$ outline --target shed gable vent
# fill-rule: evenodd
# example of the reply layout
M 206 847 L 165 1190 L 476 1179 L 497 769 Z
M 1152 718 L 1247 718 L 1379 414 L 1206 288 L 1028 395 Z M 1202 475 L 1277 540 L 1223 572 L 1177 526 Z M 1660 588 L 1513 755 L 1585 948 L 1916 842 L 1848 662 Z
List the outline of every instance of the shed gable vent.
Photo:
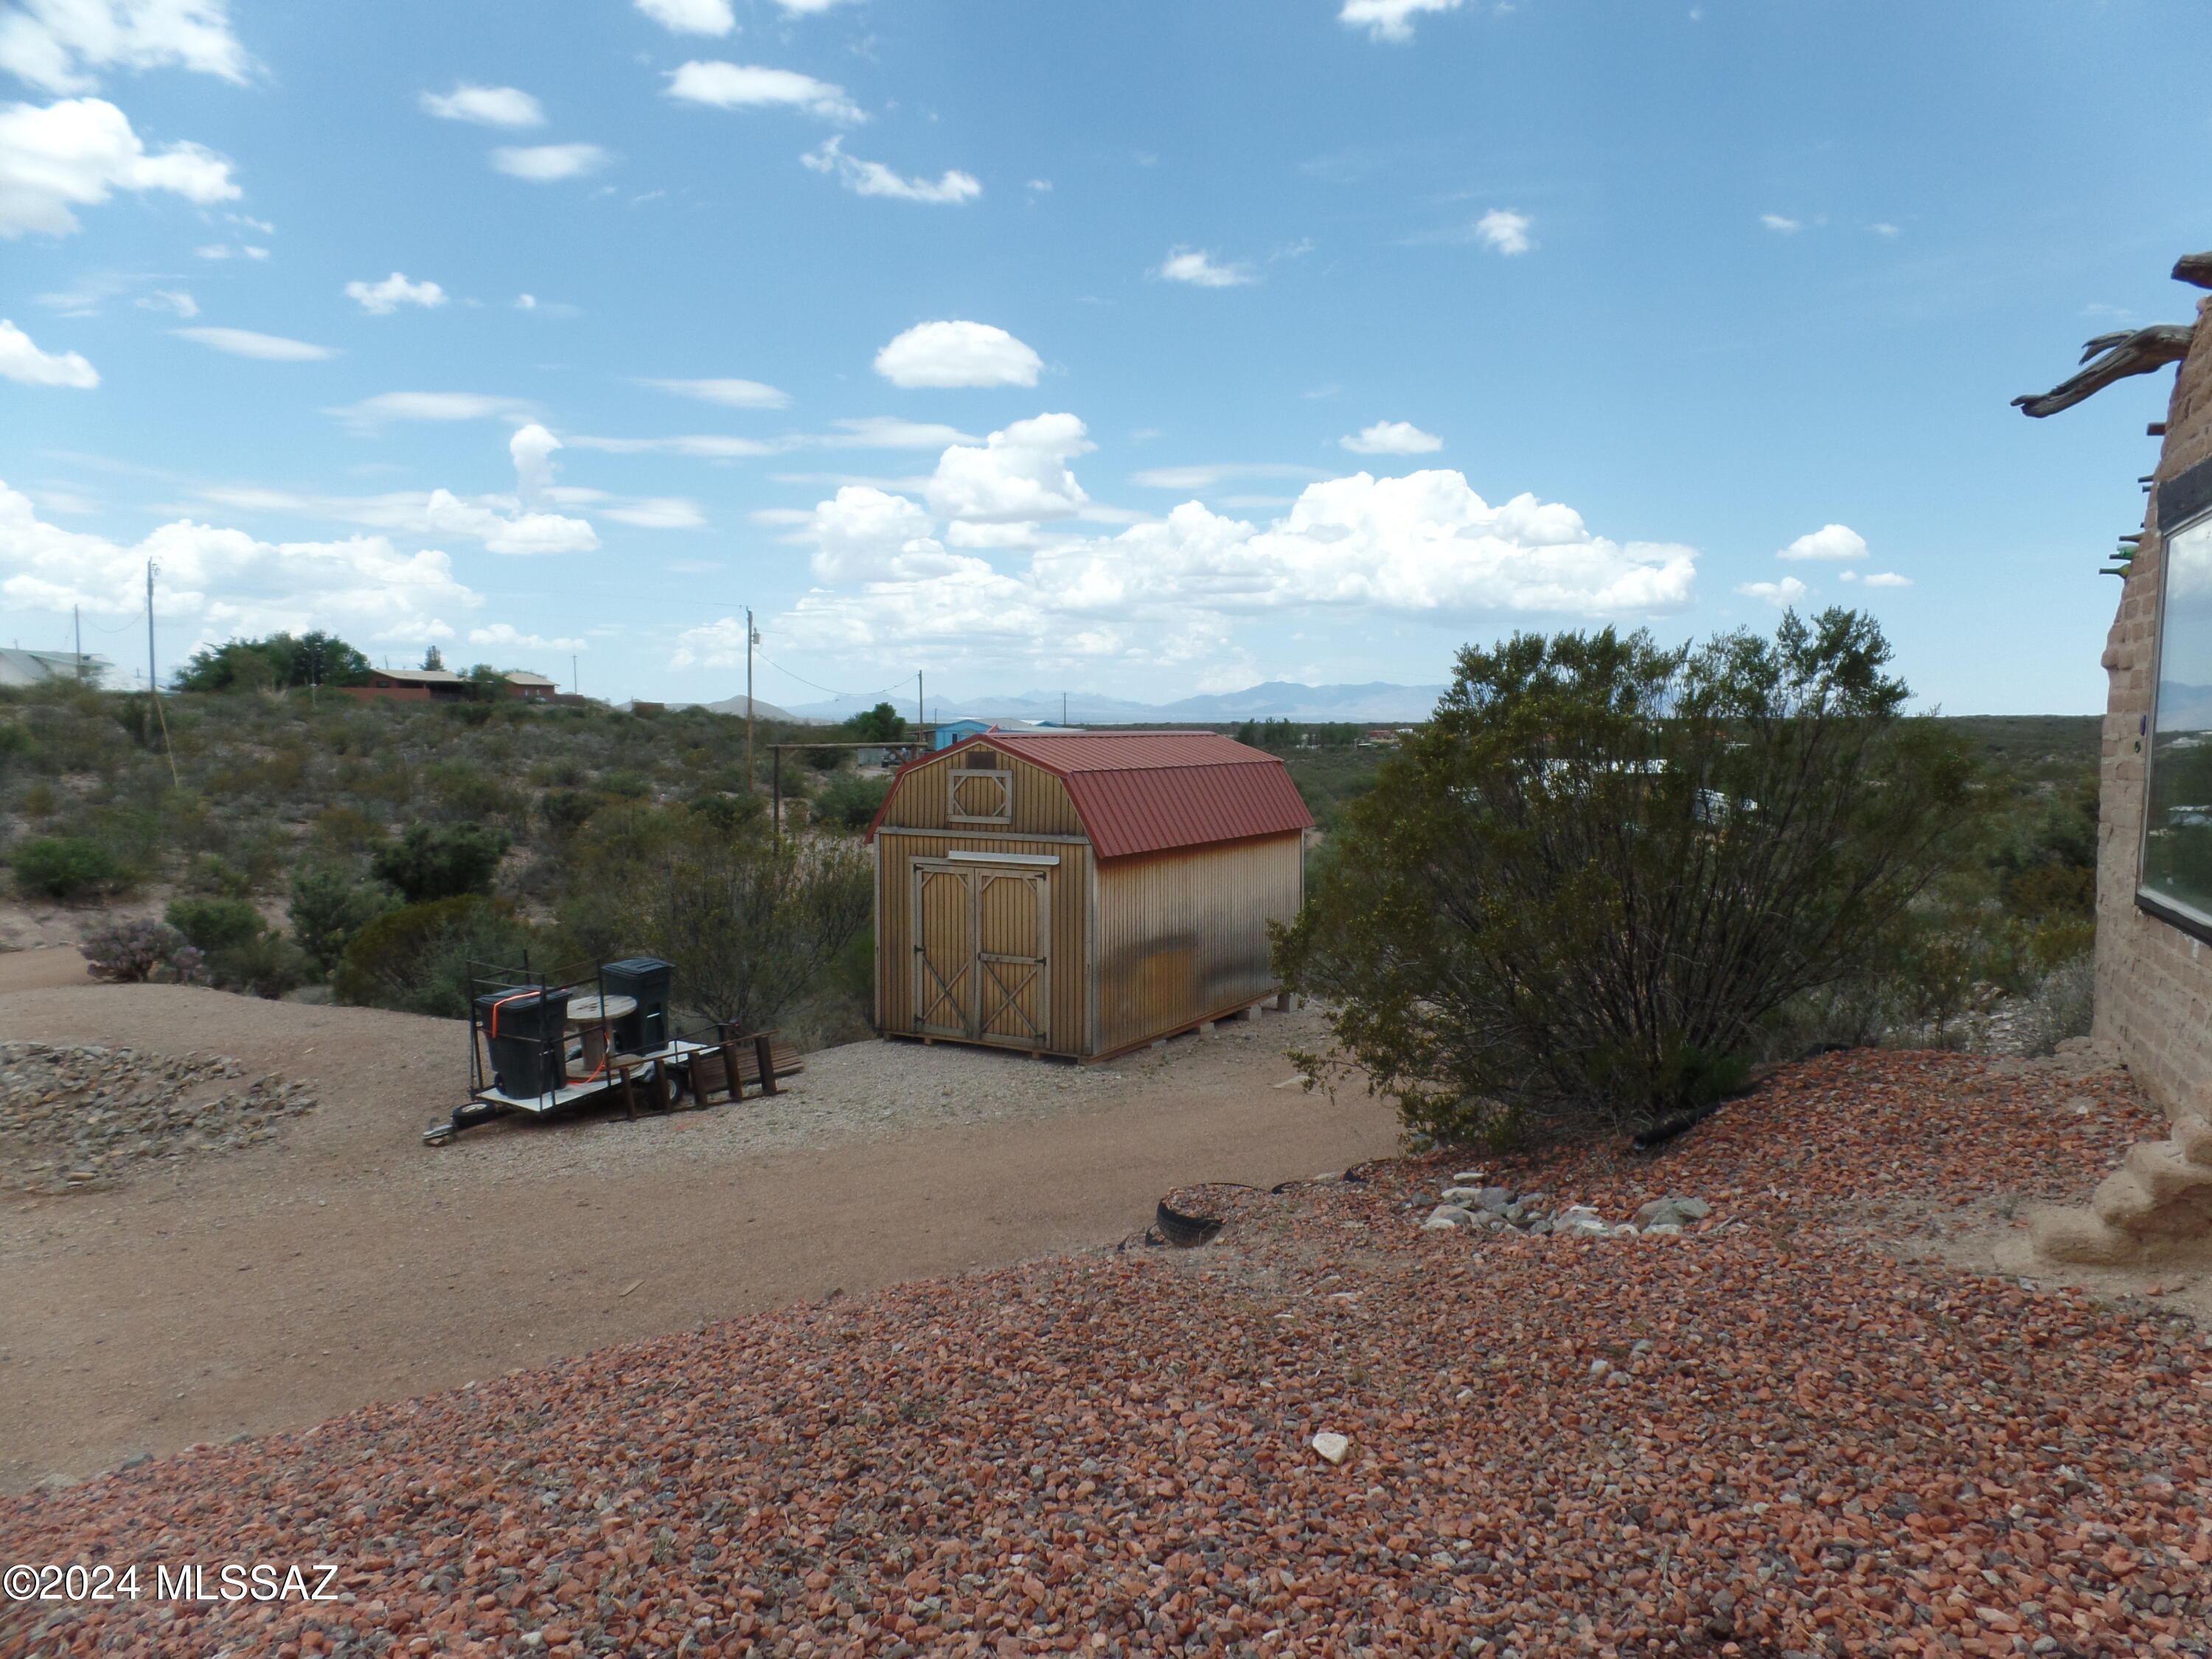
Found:
M 949 769 L 948 818 L 954 823 L 1011 824 L 1012 817 L 1012 772 L 1005 769 L 975 769 L 972 754 L 967 769 Z

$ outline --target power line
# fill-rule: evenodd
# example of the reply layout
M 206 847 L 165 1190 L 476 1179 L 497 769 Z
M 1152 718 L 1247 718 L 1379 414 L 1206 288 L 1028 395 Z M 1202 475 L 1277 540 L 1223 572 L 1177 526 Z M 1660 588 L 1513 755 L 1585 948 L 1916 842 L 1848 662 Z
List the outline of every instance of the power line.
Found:
M 759 659 L 801 684 L 835 696 L 864 702 L 867 697 L 880 696 L 891 690 L 903 688 L 903 678 L 890 685 L 868 693 L 854 693 L 819 684 L 778 665 L 761 653 Z

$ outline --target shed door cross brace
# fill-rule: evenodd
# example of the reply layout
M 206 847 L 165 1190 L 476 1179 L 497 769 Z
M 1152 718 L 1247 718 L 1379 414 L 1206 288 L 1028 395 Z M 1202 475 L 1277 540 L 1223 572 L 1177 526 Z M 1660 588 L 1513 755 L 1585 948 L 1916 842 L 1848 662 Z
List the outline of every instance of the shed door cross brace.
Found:
M 945 861 L 915 860 L 913 864 L 914 1018 L 917 1031 L 1036 1049 L 1049 1047 L 1049 871 L 964 867 Z

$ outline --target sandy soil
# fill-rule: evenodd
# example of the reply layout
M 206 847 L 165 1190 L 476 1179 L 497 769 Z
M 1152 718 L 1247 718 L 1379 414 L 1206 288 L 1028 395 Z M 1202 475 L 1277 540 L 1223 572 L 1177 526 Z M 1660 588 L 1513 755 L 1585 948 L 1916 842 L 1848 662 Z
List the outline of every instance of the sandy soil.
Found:
M 792 1302 L 1109 1243 L 1144 1226 L 1159 1194 L 1182 1182 L 1216 1178 L 1271 1184 L 1393 1151 L 1395 1121 L 1372 1099 L 1311 1097 L 1293 1085 L 1283 1050 L 1310 1035 L 1310 1016 L 1274 1014 L 1090 1071 L 966 1048 L 867 1043 L 817 1054 L 788 1097 L 630 1123 L 603 1118 L 490 1125 L 437 1151 L 422 1146 L 419 1131 L 460 1097 L 466 1040 L 457 1024 L 386 1012 L 270 1003 L 191 988 L 83 986 L 73 951 L 0 955 L 0 1037 L 121 1044 L 170 1054 L 217 1053 L 311 1084 L 322 1105 L 273 1145 L 216 1159 L 190 1159 L 114 1189 L 10 1202 L 0 1213 L 11 1316 L 0 1331 L 0 1491 L 112 1467 L 130 1455 L 309 1425 L 372 1401 L 410 1396 L 623 1341 Z

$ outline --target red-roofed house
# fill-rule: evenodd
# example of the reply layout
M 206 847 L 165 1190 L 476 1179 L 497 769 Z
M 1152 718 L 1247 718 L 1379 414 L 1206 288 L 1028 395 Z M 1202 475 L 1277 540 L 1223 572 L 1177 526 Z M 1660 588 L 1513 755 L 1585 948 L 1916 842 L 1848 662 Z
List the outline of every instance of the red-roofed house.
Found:
M 1292 918 L 1302 902 L 1303 842 L 1313 822 L 1280 759 L 1210 732 L 993 732 L 920 758 L 901 769 L 870 832 L 877 862 L 877 1023 L 886 1034 L 972 1042 L 1097 1060 L 1258 1006 L 1279 992 L 1269 963 L 1268 921 Z

